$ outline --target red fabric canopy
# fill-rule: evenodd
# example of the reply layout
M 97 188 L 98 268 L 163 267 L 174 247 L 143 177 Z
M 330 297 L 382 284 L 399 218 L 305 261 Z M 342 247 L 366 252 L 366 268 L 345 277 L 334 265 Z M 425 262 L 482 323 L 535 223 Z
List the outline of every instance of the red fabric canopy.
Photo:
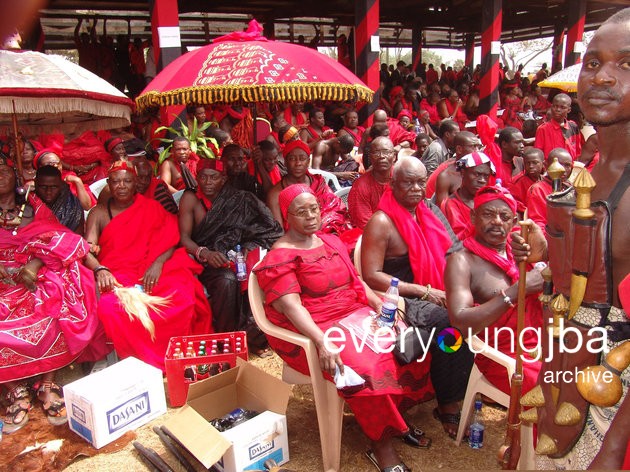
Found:
M 247 32 L 236 32 L 215 40 L 210 44 L 183 55 L 164 68 L 136 99 L 139 108 L 192 103 L 201 104 L 223 103 L 292 102 L 322 100 L 371 102 L 374 93 L 346 68 L 327 56 L 309 48 L 289 43 L 271 41 L 259 35 L 263 28 L 253 19 Z

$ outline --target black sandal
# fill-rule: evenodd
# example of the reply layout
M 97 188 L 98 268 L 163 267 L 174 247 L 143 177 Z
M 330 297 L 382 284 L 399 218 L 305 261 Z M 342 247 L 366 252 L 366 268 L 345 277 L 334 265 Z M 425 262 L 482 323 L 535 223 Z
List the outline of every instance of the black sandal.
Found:
M 425 436 L 425 432 L 413 425 L 409 425 L 409 431 L 401 436 L 401 438 L 406 444 L 415 448 L 426 449 L 430 447 L 432 443 L 431 439 Z
M 393 466 L 389 466 L 384 468 L 380 468 L 379 464 L 373 451 L 370 449 L 365 452 L 366 457 L 372 462 L 379 472 L 411 472 L 411 469 L 402 462 Z
M 31 395 L 26 383 L 22 383 L 17 385 L 5 394 L 5 400 L 11 405 L 7 406 L 5 423 L 2 431 L 7 434 L 14 433 L 26 425 L 29 419 L 29 412 L 32 408 Z M 24 414 L 19 422 L 16 419 L 20 413 L 24 412 Z M 28 404 L 25 408 L 24 404 Z
M 433 411 L 434 418 L 441 422 L 443 426 L 448 425 L 455 425 L 456 427 L 455 432 L 450 432 L 445 429 L 444 430 L 448 435 L 452 439 L 456 439 L 457 435 L 457 431 L 461 418 L 461 413 L 459 412 L 455 414 L 451 413 L 440 413 L 439 408 L 435 408 Z
M 42 407 L 50 424 L 54 426 L 59 426 L 64 424 L 68 421 L 66 413 L 65 402 L 61 387 L 52 381 L 42 381 L 37 391 L 38 398 L 42 403 Z M 48 402 L 44 402 L 39 395 L 48 392 L 48 395 L 54 394 L 59 398 L 56 400 L 48 400 Z

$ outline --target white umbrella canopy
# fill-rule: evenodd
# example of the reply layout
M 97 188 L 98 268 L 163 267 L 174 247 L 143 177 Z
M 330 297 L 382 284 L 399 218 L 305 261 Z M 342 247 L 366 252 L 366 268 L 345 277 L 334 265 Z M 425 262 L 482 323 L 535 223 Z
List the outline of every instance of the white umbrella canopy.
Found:
M 44 133 L 61 132 L 67 135 L 76 135 L 87 130 L 101 130 L 129 126 L 133 102 L 116 88 L 100 77 L 60 56 L 44 54 L 32 51 L 21 51 L 17 52 L 1 50 L 0 55 L 0 128 L 12 126 L 14 112 L 22 133 L 33 135 Z

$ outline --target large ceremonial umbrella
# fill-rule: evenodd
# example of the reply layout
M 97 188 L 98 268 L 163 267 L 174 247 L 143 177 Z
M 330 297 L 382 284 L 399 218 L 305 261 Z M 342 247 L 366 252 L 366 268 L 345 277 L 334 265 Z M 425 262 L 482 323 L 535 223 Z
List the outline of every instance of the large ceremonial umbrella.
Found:
M 85 69 L 59 56 L 30 51 L 15 52 L 0 50 L 0 128 L 11 125 L 15 117 L 21 129 L 28 134 L 33 135 L 57 131 L 67 134 L 75 134 L 88 130 L 110 129 L 130 125 L 130 113 L 134 103 L 111 84 Z
M 577 92 L 577 83 L 582 64 L 578 63 L 561 70 L 538 83 L 538 86 L 543 87 L 560 89 L 566 92 Z
M 374 93 L 344 66 L 316 50 L 294 44 L 267 40 L 261 36 L 262 29 L 256 21 L 252 20 L 247 32 L 237 32 L 215 39 L 212 43 L 181 56 L 162 70 L 137 98 L 136 102 L 140 111 L 149 107 L 190 104 L 240 104 L 264 102 L 299 102 L 319 100 L 370 102 Z

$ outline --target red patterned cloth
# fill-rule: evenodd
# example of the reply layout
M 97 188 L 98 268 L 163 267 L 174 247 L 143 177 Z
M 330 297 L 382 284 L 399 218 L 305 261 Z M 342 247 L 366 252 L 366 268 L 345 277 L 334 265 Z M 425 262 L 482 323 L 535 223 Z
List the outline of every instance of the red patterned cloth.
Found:
M 273 249 L 255 270 L 260 285 L 265 293 L 265 308 L 268 318 L 275 324 L 295 332 L 296 329 L 286 316 L 276 311 L 271 304 L 284 295 L 298 292 L 303 305 L 319 328 L 325 331 L 347 316 L 367 305 L 366 293 L 341 241 L 334 236 L 320 235 L 324 242 L 322 246 L 307 250 L 289 249 Z M 430 362 L 427 358 L 423 363 L 413 362 L 405 366 L 399 365 L 391 353 L 378 354 L 367 348 L 358 353 L 344 327 L 348 341 L 340 354 L 345 365 L 351 367 L 366 381 L 365 388 L 344 397 L 364 432 L 371 440 L 378 440 L 389 435 L 408 430 L 400 411 L 434 396 L 429 374 Z M 309 371 L 303 350 L 295 345 L 270 337 L 269 342 L 275 351 L 293 368 L 308 375 Z
M 105 149 L 101 142 L 93 132 L 89 131 L 84 133 L 77 138 L 64 145 L 62 160 L 66 163 L 74 166 L 98 163 L 97 167 L 80 176 L 81 180 L 88 185 L 105 177 L 108 169 L 112 161 L 112 156 Z
M 403 207 L 396 201 L 390 187 L 387 187 L 377 208 L 387 214 L 393 222 L 409 250 L 409 260 L 414 276 L 414 283 L 424 285 L 429 284 L 434 288 L 444 291 L 444 283 L 443 276 L 446 264 L 445 256 L 452 243 L 450 236 L 442 223 L 427 206 L 424 201 L 417 205 L 415 213 L 416 219 Z
M 321 231 L 325 233 L 335 233 L 339 235 L 351 229 L 347 210 L 342 200 L 332 192 L 325 179 L 319 174 L 314 175 L 309 173 L 311 179 L 311 183 L 310 187 L 316 197 L 320 207 L 322 225 Z
M 115 294 L 111 292 L 102 294 L 98 306 L 98 313 L 107 334 L 112 341 L 119 356 L 123 358 L 133 356 L 164 370 L 164 357 L 169 340 L 173 336 L 182 336 L 211 333 L 211 320 L 210 309 L 201 284 L 194 275 L 202 272 L 202 266 L 189 257 L 184 249 L 180 247 L 164 265 L 160 278 L 151 295 L 171 298 L 168 304 L 160 313 L 149 312 L 155 326 L 155 341 L 137 319 L 132 321 L 120 305 Z M 114 217 L 106 226 L 99 239 L 100 250 L 99 263 L 108 267 L 118 282 L 127 287 L 142 283 L 141 279 L 155 259 L 180 241 L 176 216 L 169 213 L 156 201 L 137 195 L 133 205 Z
M 517 306 L 508 310 L 486 330 L 482 331 L 477 335 L 491 346 L 496 348 L 501 352 L 515 359 L 514 346 L 507 332 L 516 333 L 517 325 Z M 519 272 L 509 244 L 505 245 L 507 257 L 502 257 L 498 252 L 479 243 L 472 235 L 463 241 L 464 247 L 477 256 L 495 265 L 510 277 L 512 283 L 516 283 L 519 279 Z M 479 353 L 475 358 L 475 363 L 479 369 L 490 382 L 505 393 L 510 395 L 510 386 L 506 368 Z M 525 327 L 532 327 L 542 329 L 542 309 L 536 293 L 526 297 L 525 320 Z M 522 394 L 526 393 L 535 386 L 541 366 L 541 361 L 534 362 L 523 362 L 523 372 L 524 376 Z M 525 349 L 531 350 L 537 346 L 537 336 L 529 330 L 524 332 L 522 344 Z M 502 332 L 495 338 L 497 331 L 503 328 L 508 328 Z M 525 353 L 523 358 L 529 360 L 527 354 Z
M 71 363 L 89 347 L 90 355 L 84 355 L 82 360 L 97 360 L 107 354 L 108 350 L 103 339 L 95 339 L 102 331 L 96 313 L 96 292 L 92 272 L 81 264 L 81 260 L 90 251 L 87 242 L 58 223 L 51 211 L 34 196 L 29 201 L 35 212 L 33 222 L 18 229 L 16 236 L 8 229 L 0 228 L 0 264 L 10 271 L 16 271 L 35 257 L 45 263 L 38 273 L 37 288 L 33 293 L 22 284 L 13 285 L 6 280 L 0 279 L 0 383 L 29 377 L 61 368 Z

